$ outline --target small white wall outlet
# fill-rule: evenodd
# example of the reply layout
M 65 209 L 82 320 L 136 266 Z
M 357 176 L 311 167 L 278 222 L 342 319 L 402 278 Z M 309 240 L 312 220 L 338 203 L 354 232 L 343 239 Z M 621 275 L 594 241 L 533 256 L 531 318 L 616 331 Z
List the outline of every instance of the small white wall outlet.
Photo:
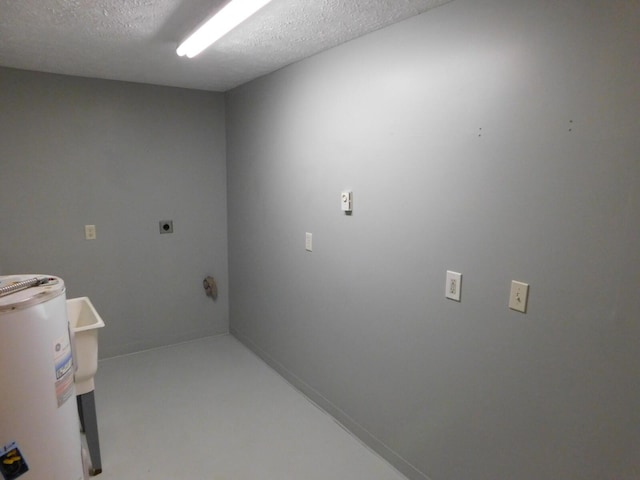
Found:
M 528 298 L 529 284 L 524 283 L 517 281 L 511 281 L 511 287 L 509 301 L 509 308 L 523 313 L 526 313 Z
M 447 271 L 446 273 L 446 277 L 445 294 L 447 298 L 460 302 L 461 300 L 461 284 L 462 274 L 457 272 Z
M 88 240 L 94 240 L 97 238 L 96 235 L 96 226 L 94 225 L 85 225 L 85 239 Z
M 306 232 L 305 237 L 305 250 L 311 252 L 312 250 L 312 233 Z
M 347 212 L 352 212 L 353 208 L 353 192 L 351 191 L 343 191 L 341 194 L 341 207 L 342 211 Z

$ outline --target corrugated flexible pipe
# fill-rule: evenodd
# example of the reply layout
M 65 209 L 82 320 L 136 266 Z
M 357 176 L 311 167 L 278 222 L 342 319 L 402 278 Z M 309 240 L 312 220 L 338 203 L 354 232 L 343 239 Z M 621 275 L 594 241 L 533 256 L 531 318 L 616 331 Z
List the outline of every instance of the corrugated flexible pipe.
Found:
M 26 280 L 10 285 L 4 287 L 0 287 L 0 297 L 7 295 L 33 287 L 45 284 L 49 282 L 49 278 L 34 278 L 32 279 Z

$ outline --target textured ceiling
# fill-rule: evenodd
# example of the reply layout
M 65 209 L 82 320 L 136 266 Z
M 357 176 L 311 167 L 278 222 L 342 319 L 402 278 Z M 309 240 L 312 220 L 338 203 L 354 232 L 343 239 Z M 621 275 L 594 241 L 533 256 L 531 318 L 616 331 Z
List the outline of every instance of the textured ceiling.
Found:
M 229 0 L 0 0 L 0 65 L 23 69 L 216 91 L 224 91 L 336 45 L 443 4 L 451 0 L 274 0 L 248 20 L 194 59 L 178 57 L 175 52 L 178 43 L 206 18 L 220 9 Z

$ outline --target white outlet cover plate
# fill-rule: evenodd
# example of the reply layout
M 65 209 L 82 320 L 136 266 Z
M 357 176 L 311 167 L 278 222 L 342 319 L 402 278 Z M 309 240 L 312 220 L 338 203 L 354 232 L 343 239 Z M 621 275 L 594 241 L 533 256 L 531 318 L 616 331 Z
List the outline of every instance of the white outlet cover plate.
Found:
M 305 237 L 305 250 L 311 252 L 313 248 L 312 247 L 312 233 L 306 232 Z
M 445 292 L 446 298 L 456 301 L 461 302 L 461 284 L 462 274 L 457 272 L 447 271 L 446 274 L 446 279 Z
M 529 284 L 517 281 L 511 281 L 511 287 L 509 301 L 509 308 L 518 311 L 522 313 L 526 313 L 528 300 Z

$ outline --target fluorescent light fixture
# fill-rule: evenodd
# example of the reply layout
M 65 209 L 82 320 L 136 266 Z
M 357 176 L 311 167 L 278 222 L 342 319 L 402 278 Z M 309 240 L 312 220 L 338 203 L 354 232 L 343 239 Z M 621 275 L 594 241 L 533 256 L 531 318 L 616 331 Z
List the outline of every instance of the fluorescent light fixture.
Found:
M 201 52 L 270 2 L 272 0 L 233 0 L 205 23 L 181 44 L 176 51 L 179 56 L 186 56 L 192 58 Z

